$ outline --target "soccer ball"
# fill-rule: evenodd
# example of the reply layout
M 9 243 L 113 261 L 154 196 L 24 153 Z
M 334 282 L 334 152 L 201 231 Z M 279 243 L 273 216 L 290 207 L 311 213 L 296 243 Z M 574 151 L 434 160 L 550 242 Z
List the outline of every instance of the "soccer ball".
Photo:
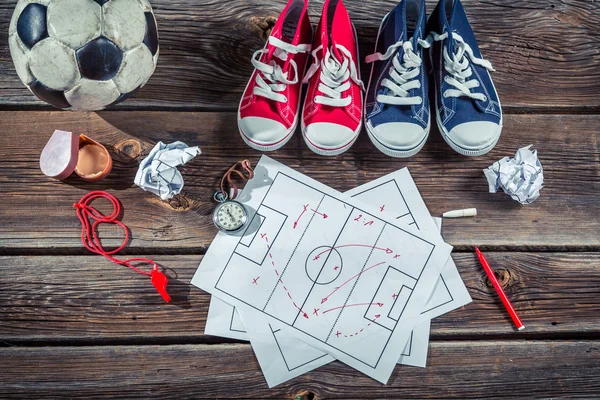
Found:
M 124 100 L 147 82 L 155 70 L 159 51 L 157 25 L 150 3 L 146 0 L 19 0 L 14 12 L 9 29 L 9 43 L 11 55 L 19 78 L 38 98 L 58 108 L 80 110 L 99 110 Z

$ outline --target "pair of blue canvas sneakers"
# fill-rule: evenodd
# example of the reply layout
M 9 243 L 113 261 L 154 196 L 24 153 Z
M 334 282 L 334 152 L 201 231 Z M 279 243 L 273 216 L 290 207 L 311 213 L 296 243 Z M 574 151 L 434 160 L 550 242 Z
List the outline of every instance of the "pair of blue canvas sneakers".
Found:
M 425 0 L 402 0 L 382 21 L 378 35 L 375 53 L 367 57 L 366 62 L 373 63 L 365 107 L 366 130 L 375 146 L 385 154 L 394 157 L 409 157 L 420 151 L 428 137 L 432 120 L 428 96 L 429 92 L 427 70 L 432 72 L 435 96 L 435 119 L 445 141 L 458 153 L 469 156 L 478 156 L 488 153 L 497 143 L 502 129 L 502 114 L 500 102 L 491 78 L 492 65 L 482 57 L 475 37 L 460 0 L 441 0 L 427 21 Z

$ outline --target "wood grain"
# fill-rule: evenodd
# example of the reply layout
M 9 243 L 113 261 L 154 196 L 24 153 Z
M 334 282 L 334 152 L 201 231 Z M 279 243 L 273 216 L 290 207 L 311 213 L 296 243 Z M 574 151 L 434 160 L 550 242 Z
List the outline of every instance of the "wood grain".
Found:
M 255 165 L 261 154 L 244 146 L 237 131 L 235 110 L 251 69 L 250 56 L 261 47 L 286 0 L 152 0 L 161 35 L 161 54 L 155 75 L 136 97 L 116 107 L 119 111 L 92 113 L 55 112 L 31 95 L 18 79 L 9 56 L 7 32 L 15 0 L 0 0 L 0 110 L 38 110 L 0 112 L 0 361 L 0 397 L 283 398 L 499 398 L 519 396 L 542 398 L 598 397 L 600 390 L 600 324 L 596 315 L 600 305 L 600 150 L 598 146 L 600 135 L 600 2 L 588 0 L 463 0 L 484 55 L 498 71 L 492 74 L 506 113 L 504 133 L 497 147 L 485 157 L 467 158 L 454 154 L 435 131 L 422 152 L 408 160 L 395 160 L 378 153 L 364 133 L 350 152 L 335 158 L 318 157 L 306 148 L 299 133 L 285 148 L 270 155 L 281 162 L 342 192 L 408 166 L 433 216 L 451 209 L 477 207 L 479 217 L 444 221 L 443 237 L 458 250 L 453 256 L 474 302 L 433 321 L 427 369 L 398 367 L 386 387 L 337 361 L 269 391 L 249 345 L 203 334 L 211 295 L 188 284 L 216 232 L 210 218 L 215 204 L 210 200 L 222 173 L 235 162 L 248 157 Z M 133 235 L 125 253 L 153 258 L 166 270 L 172 302 L 164 304 L 146 277 L 90 254 L 80 244 L 80 226 L 71 205 L 90 190 L 108 190 L 121 199 L 125 210 L 123 218 Z M 108 146 L 114 160 L 114 170 L 107 180 L 92 185 L 72 177 L 61 183 L 43 176 L 39 169 L 39 153 L 55 128 L 84 133 Z M 538 149 L 547 179 L 539 201 L 522 207 L 503 194 L 489 194 L 481 169 L 531 143 Z M 139 162 L 159 140 L 170 142 L 177 140 L 202 147 L 203 154 L 181 169 L 185 179 L 184 193 L 167 202 L 132 185 Z M 372 51 L 380 19 L 398 0 L 371 1 L 345 0 L 358 32 L 362 59 Z M 517 333 L 471 250 L 473 245 L 481 245 L 527 329 Z M 119 245 L 122 233 L 111 227 L 100 228 L 104 246 Z M 312 2 L 309 14 L 316 25 L 322 2 Z M 430 12 L 437 2 L 426 1 Z M 363 79 L 369 70 L 362 64 Z
M 103 398 L 109 397 L 228 398 L 268 398 L 291 399 L 312 394 L 316 400 L 327 398 L 353 399 L 364 398 L 508 398 L 518 396 L 540 398 L 595 397 L 600 389 L 600 349 L 597 341 L 561 341 L 551 342 L 529 341 L 451 341 L 431 344 L 427 369 L 397 366 L 386 387 L 338 362 L 334 362 L 272 389 L 268 389 L 249 345 L 211 345 L 69 347 L 49 348 L 5 348 L 0 350 L 5 367 L 0 370 L 0 396 L 9 396 L 45 398 L 67 397 Z
M 123 220 L 132 230 L 131 252 L 142 252 L 203 253 L 216 233 L 210 217 L 215 205 L 211 200 L 221 175 L 238 160 L 248 158 L 255 164 L 261 154 L 245 146 L 237 131 L 235 113 L 118 112 L 87 113 L 43 112 L 2 112 L 0 116 L 4 129 L 0 139 L 0 191 L 3 201 L 0 210 L 0 253 L 17 254 L 38 251 L 43 253 L 83 251 L 80 241 L 80 225 L 71 206 L 87 192 L 95 189 L 108 190 L 122 200 L 125 212 Z M 466 250 L 477 244 L 487 249 L 554 250 L 594 250 L 600 248 L 600 204 L 597 200 L 600 187 L 599 115 L 511 115 L 506 117 L 503 135 L 497 147 L 485 157 L 469 158 L 454 153 L 435 131 L 419 155 L 406 160 L 389 158 L 377 151 L 364 133 L 350 152 L 335 158 L 320 157 L 308 150 L 299 134 L 283 149 L 270 156 L 340 191 L 345 191 L 403 167 L 409 168 L 432 214 L 439 215 L 447 210 L 475 207 L 480 211 L 477 218 L 446 220 L 443 231 L 445 239 L 459 250 Z M 86 134 L 108 146 L 114 157 L 113 173 L 104 181 L 91 185 L 73 177 L 61 182 L 47 178 L 39 170 L 38 155 L 55 128 Z M 185 185 L 182 195 L 166 203 L 134 186 L 133 181 L 139 162 L 159 139 L 168 142 L 181 140 L 191 145 L 199 145 L 204 153 L 182 169 Z M 521 206 L 502 193 L 489 194 L 482 168 L 528 144 L 534 144 L 539 151 L 546 179 L 540 200 L 530 205 Z M 122 232 L 103 226 L 100 233 L 108 246 L 120 243 Z
M 497 70 L 493 77 L 505 110 L 570 108 L 598 110 L 600 106 L 600 34 L 597 28 L 600 23 L 600 3 L 588 0 L 464 0 L 464 5 L 485 57 L 491 61 Z M 135 98 L 118 107 L 125 108 L 152 108 L 235 109 L 252 69 L 250 59 L 254 51 L 263 47 L 269 31 L 287 1 L 283 0 L 234 0 L 228 1 L 154 0 L 153 4 L 159 27 L 161 43 L 161 52 L 156 73 L 147 86 L 140 91 Z M 8 48 L 7 31 L 16 0 L 0 0 L 0 107 L 43 106 L 20 82 L 13 67 Z M 396 0 L 375 1 L 345 0 L 358 32 L 361 58 L 373 51 L 380 20 L 396 4 Z M 310 7 L 311 22 L 316 25 L 320 17 L 322 2 L 315 2 Z M 367 67 L 362 63 L 363 78 L 369 77 Z M 428 10 L 432 11 L 437 2 L 427 1 Z
M 149 279 L 126 268 L 114 265 L 97 256 L 30 256 L 26 257 L 0 257 L 0 345 L 81 344 L 112 344 L 219 343 L 224 339 L 203 335 L 211 296 L 189 284 L 202 256 L 157 256 L 151 257 L 165 268 L 170 279 L 168 289 L 173 299 L 171 304 L 164 303 L 150 283 Z M 453 256 L 473 300 L 471 304 L 434 320 L 432 328 L 432 340 L 499 338 L 506 339 L 571 337 L 598 338 L 600 334 L 600 323 L 596 317 L 600 302 L 600 253 L 543 253 L 539 254 L 491 252 L 485 254 L 498 274 L 506 291 L 526 326 L 526 331 L 517 333 L 507 314 L 473 254 L 457 254 Z

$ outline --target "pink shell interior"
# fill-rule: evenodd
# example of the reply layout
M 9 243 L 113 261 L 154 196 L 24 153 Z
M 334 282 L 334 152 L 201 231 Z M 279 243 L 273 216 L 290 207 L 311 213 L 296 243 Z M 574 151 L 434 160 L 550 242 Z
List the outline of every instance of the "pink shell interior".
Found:
M 64 179 L 71 175 L 74 170 L 77 163 L 79 144 L 79 135 L 64 131 L 56 130 L 51 137 L 42 151 L 40 158 L 40 167 L 43 173 L 50 177 L 58 179 Z

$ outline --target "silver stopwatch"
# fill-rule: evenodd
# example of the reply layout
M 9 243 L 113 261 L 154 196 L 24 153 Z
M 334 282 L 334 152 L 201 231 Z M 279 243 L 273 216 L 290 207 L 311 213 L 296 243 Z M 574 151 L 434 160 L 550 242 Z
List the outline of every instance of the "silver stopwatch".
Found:
M 213 215 L 213 221 L 216 227 L 220 230 L 227 233 L 234 233 L 238 232 L 244 228 L 248 221 L 248 214 L 246 208 L 239 202 L 232 200 L 228 200 L 221 192 L 217 192 L 213 198 L 220 203 L 218 205 L 215 209 Z

